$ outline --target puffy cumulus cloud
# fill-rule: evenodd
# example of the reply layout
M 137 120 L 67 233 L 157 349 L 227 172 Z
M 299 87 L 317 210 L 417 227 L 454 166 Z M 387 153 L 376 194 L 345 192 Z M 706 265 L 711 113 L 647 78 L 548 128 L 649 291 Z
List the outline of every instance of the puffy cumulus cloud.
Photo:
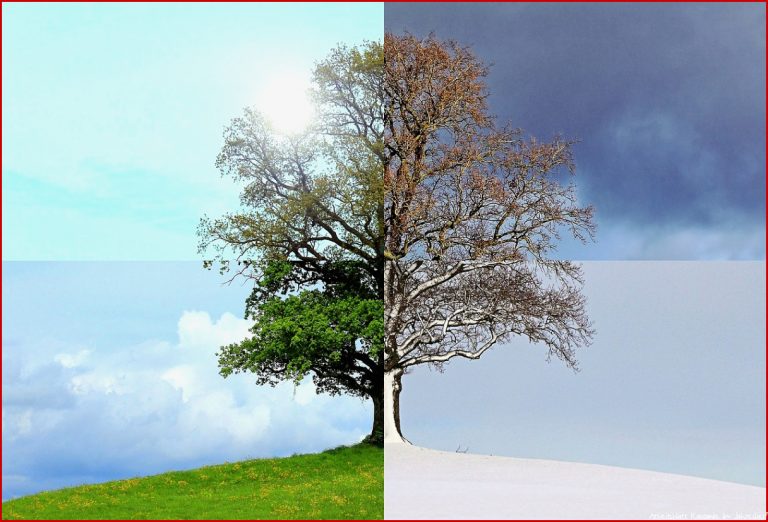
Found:
M 251 322 L 240 319 L 229 313 L 223 314 L 218 321 L 212 322 L 211 318 L 207 312 L 195 311 L 185 311 L 179 321 L 178 326 L 179 346 L 183 349 L 206 349 L 212 345 L 219 346 L 242 340 L 250 335 L 249 329 Z
M 218 374 L 216 352 L 221 345 L 241 340 L 249 334 L 249 322 L 227 313 L 215 320 L 205 311 L 185 311 L 178 320 L 177 341 L 153 340 L 127 347 L 67 346 L 50 339 L 33 346 L 17 343 L 3 346 L 4 361 L 13 362 L 3 368 L 3 499 L 48 488 L 158 472 L 255 457 L 276 456 L 315 451 L 360 440 L 369 431 L 370 405 L 356 398 L 319 396 L 309 378 L 297 386 L 287 382 L 274 388 L 255 386 L 253 377 L 243 373 L 223 380 Z

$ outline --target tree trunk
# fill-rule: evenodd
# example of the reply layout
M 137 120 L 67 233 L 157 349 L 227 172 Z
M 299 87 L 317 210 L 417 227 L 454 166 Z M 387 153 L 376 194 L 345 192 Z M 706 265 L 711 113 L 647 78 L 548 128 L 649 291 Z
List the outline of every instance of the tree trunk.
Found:
M 384 434 L 384 400 L 382 392 L 371 396 L 374 407 L 373 423 L 370 435 L 365 439 L 368 443 L 380 445 L 383 444 Z
M 401 368 L 385 372 L 384 381 L 384 443 L 410 443 L 402 435 L 400 427 L 400 418 L 399 399 L 402 386 L 401 379 L 404 372 Z

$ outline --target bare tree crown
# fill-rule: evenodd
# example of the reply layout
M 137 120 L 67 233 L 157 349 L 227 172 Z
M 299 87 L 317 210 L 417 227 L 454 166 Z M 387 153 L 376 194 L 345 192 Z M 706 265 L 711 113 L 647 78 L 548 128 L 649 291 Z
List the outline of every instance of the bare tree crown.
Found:
M 385 193 L 384 204 L 385 252 L 385 310 L 386 316 L 385 369 L 389 371 L 424 363 L 440 366 L 453 357 L 478 358 L 492 346 L 517 334 L 547 346 L 550 354 L 559 357 L 572 367 L 576 367 L 575 348 L 589 343 L 593 332 L 585 311 L 580 267 L 572 262 L 552 258 L 558 241 L 564 233 L 585 242 L 594 236 L 593 209 L 578 202 L 571 179 L 574 172 L 572 141 L 557 137 L 547 143 L 528 138 L 518 129 L 497 126 L 487 110 L 486 67 L 466 48 L 431 37 L 425 39 L 387 34 L 385 38 Z

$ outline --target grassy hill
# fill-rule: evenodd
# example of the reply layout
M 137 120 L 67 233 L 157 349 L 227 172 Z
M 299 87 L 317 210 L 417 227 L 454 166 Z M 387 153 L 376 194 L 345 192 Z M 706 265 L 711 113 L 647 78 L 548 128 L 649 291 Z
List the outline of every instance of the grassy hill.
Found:
M 2 519 L 296 519 L 383 519 L 383 448 L 363 444 L 352 447 L 342 447 L 321 453 L 276 459 L 261 459 L 207 467 L 192 470 L 45 492 L 2 503 Z

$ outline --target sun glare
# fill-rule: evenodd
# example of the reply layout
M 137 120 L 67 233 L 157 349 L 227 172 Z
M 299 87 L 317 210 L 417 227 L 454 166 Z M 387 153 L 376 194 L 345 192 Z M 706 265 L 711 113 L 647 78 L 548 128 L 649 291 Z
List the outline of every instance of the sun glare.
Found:
M 259 109 L 278 132 L 285 134 L 295 134 L 304 130 L 310 123 L 314 115 L 314 107 L 308 95 L 309 81 L 306 77 L 292 73 L 281 73 L 270 78 L 259 93 L 257 105 Z

